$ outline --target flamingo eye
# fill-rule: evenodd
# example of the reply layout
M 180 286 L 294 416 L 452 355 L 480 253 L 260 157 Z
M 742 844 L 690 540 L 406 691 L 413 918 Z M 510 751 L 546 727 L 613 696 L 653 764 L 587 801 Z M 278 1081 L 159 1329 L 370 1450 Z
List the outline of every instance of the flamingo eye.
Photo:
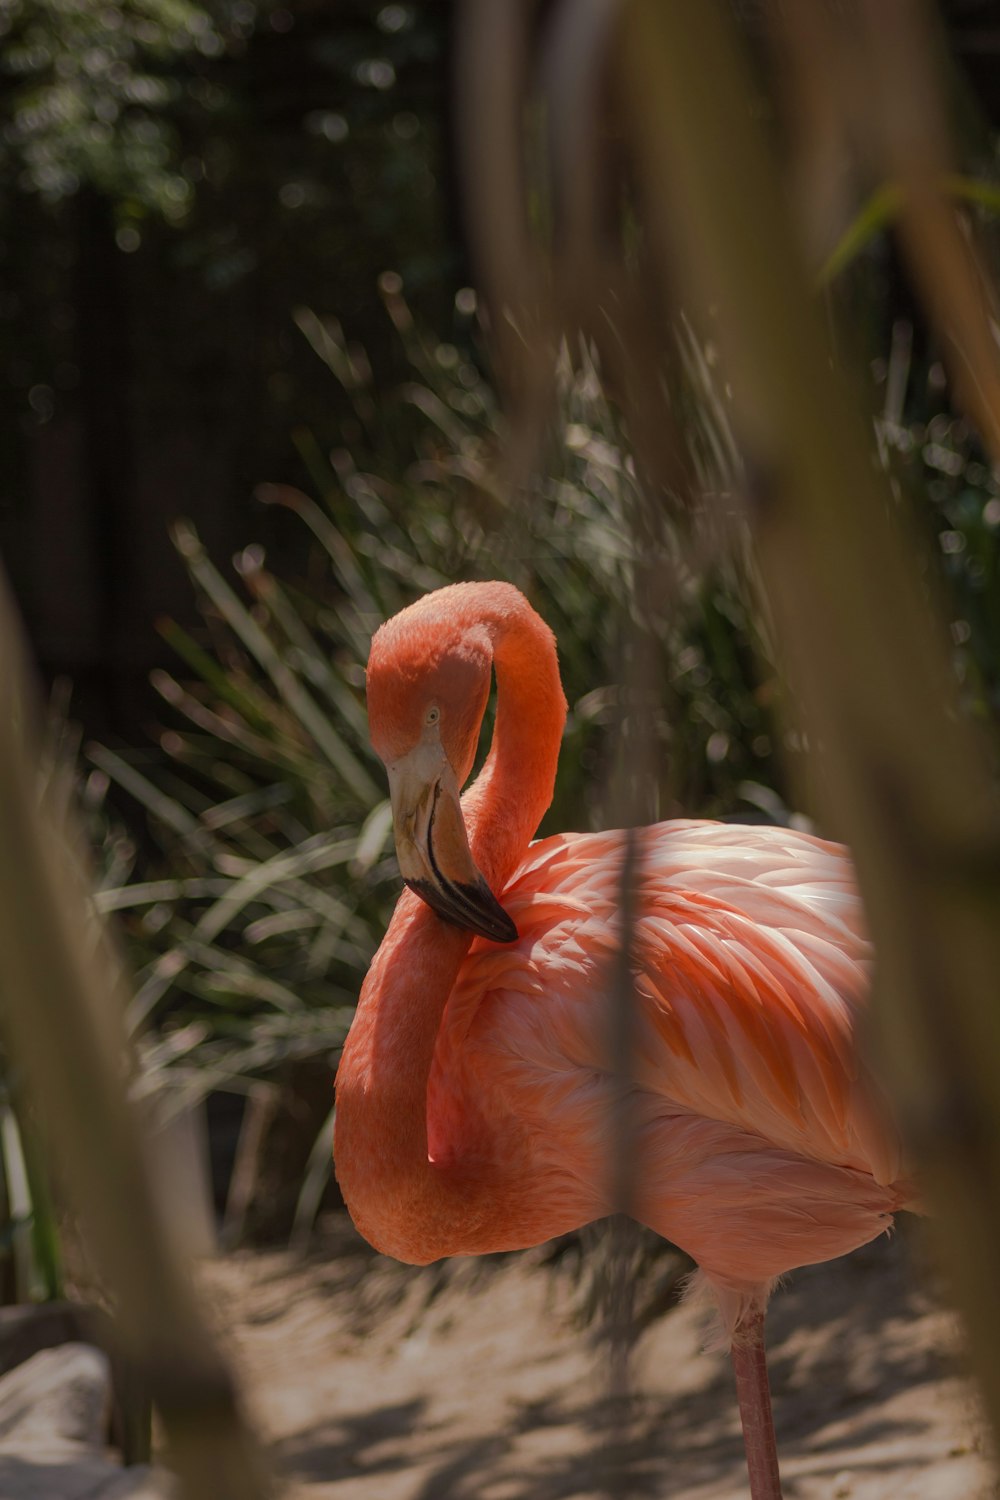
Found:
M 428 725 L 434 725 L 440 720 L 440 711 L 438 707 L 434 706 L 427 711 L 425 722 Z

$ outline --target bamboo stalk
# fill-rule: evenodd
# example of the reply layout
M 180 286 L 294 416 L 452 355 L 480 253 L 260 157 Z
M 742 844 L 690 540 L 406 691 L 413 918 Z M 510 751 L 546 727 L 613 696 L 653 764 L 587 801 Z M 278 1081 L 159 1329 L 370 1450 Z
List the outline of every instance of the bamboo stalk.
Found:
M 0 984 L 6 1040 L 22 1071 L 45 1133 L 48 1152 L 77 1208 L 98 1268 L 117 1298 L 123 1348 L 162 1417 L 169 1441 L 169 1459 L 180 1475 L 187 1500 L 257 1500 L 268 1492 L 256 1447 L 241 1418 L 232 1376 L 202 1319 L 186 1272 L 175 1249 L 147 1168 L 138 1121 L 125 1096 L 125 983 L 87 896 L 79 840 L 48 797 L 39 797 L 38 757 L 20 635 L 4 579 L 0 578 Z
M 870 437 L 832 367 L 772 161 L 750 108 L 748 76 L 725 13 L 715 0 L 634 1 L 624 13 L 620 59 L 649 227 L 662 254 L 673 250 L 689 293 L 719 341 L 750 473 L 758 558 L 789 676 L 821 765 L 826 818 L 853 849 L 879 957 L 875 1012 L 882 1062 L 927 1189 L 994 1423 L 1000 1428 L 1000 1285 L 995 1273 L 995 1247 L 1000 1241 L 1000 1010 L 994 999 L 1000 965 L 1000 825 L 982 737 L 961 715 L 939 618 L 913 536 L 874 464 Z

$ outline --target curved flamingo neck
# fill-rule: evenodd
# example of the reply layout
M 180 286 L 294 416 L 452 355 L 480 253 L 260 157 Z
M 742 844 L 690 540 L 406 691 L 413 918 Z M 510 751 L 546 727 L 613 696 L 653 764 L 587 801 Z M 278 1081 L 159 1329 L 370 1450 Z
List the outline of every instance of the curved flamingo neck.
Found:
M 566 712 L 553 634 L 517 591 L 502 585 L 483 585 L 484 603 L 491 598 L 485 590 L 503 590 L 493 610 L 483 610 L 479 617 L 492 637 L 497 688 L 497 715 L 492 745 L 481 774 L 462 800 L 473 858 L 494 891 L 500 893 L 522 859 L 552 799 Z
M 444 1255 L 496 1248 L 496 1225 L 510 1219 L 504 1184 L 513 1182 L 509 1149 L 478 1132 L 462 1161 L 434 1164 L 428 1158 L 427 1087 L 442 1015 L 471 942 L 471 934 L 445 924 L 413 894 L 404 892 L 364 984 L 338 1073 L 335 1154 L 338 1180 L 355 1224 L 372 1244 L 397 1258 L 423 1264 Z M 470 627 L 485 626 L 492 641 L 497 684 L 497 719 L 492 743 L 483 771 L 462 800 L 473 858 L 494 890 L 500 893 L 519 863 L 551 800 L 565 713 L 553 635 L 518 592 L 506 584 L 459 585 L 446 591 Z

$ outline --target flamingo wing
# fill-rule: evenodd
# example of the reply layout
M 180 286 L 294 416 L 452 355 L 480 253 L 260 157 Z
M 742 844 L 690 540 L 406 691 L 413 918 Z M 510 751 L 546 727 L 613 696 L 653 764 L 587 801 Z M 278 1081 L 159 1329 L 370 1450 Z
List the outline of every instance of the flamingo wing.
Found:
M 854 1046 L 853 1033 L 867 993 L 871 956 L 849 858 L 841 847 L 793 830 L 678 820 L 642 830 L 638 913 L 633 938 L 637 1011 L 632 1024 L 634 1088 L 662 1114 L 717 1122 L 809 1160 L 861 1170 L 883 1185 L 901 1176 L 899 1145 Z M 442 1092 L 445 1077 L 502 1109 L 504 1100 L 516 1101 L 516 1115 L 552 1130 L 576 1099 L 606 1095 L 609 1067 L 609 975 L 620 936 L 620 894 L 623 834 L 562 835 L 536 843 L 502 898 L 520 933 L 519 943 L 503 948 L 480 942 L 473 946 L 448 1005 L 430 1097 L 447 1113 Z

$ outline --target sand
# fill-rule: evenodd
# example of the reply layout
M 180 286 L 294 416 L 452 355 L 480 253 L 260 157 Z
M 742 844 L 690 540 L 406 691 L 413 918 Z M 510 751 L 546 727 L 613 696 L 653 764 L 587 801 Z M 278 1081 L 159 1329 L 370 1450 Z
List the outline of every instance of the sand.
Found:
M 242 1376 L 248 1406 L 267 1442 L 289 1500 L 584 1500 L 600 1496 L 725 1500 L 748 1493 L 728 1358 L 702 1352 L 706 1318 L 698 1308 L 681 1304 L 641 1336 L 631 1356 L 631 1411 L 608 1401 L 608 1346 L 598 1334 L 579 1325 L 580 1289 L 568 1274 L 543 1266 L 539 1251 L 414 1271 L 385 1260 L 362 1245 L 346 1221 L 336 1221 L 307 1258 L 284 1252 L 238 1254 L 208 1267 L 208 1294 Z M 787 1500 L 983 1500 L 998 1493 L 973 1390 L 961 1371 L 960 1332 L 925 1264 L 918 1230 L 907 1229 L 839 1261 L 795 1273 L 773 1299 L 768 1324 L 775 1416 Z

